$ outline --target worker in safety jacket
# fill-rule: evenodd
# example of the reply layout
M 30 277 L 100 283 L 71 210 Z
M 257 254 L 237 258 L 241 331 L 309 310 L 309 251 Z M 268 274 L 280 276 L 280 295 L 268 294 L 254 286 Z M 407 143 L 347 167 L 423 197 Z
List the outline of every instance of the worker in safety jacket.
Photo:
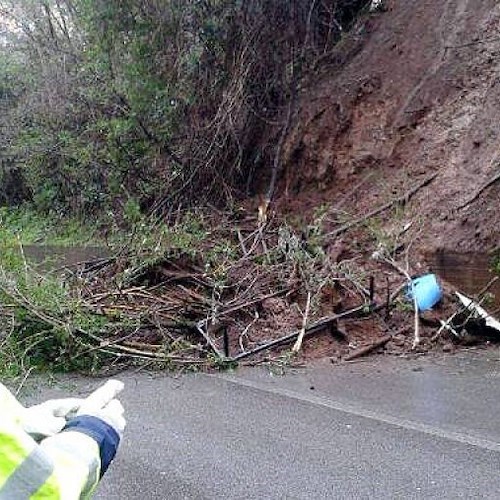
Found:
M 33 499 L 56 500 L 73 500 L 89 498 L 99 480 L 103 476 L 114 457 L 125 427 L 124 410 L 116 396 L 123 388 L 123 384 L 115 380 L 110 380 L 85 399 L 73 398 L 47 401 L 39 405 L 26 408 L 0 383 L 0 500 L 22 500 Z

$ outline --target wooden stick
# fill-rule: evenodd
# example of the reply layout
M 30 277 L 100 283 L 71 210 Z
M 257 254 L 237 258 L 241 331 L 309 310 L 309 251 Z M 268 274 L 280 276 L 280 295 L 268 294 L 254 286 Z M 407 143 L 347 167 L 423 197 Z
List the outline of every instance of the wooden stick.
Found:
M 245 244 L 245 242 L 241 233 L 240 229 L 238 229 L 237 232 L 238 239 L 242 250 L 243 255 L 245 258 L 248 254 Z
M 369 296 L 370 302 L 372 305 L 374 301 L 375 289 L 375 279 L 373 275 L 370 276 L 369 291 Z
M 385 311 L 385 319 L 387 322 L 390 316 L 391 296 L 390 288 L 389 279 L 390 278 L 386 277 L 386 290 Z
M 219 350 L 209 335 L 204 331 L 203 327 L 206 323 L 206 320 L 202 320 L 195 325 L 196 330 L 204 337 L 208 344 L 219 358 L 224 358 L 224 356 Z
M 416 296 L 412 288 L 414 311 L 414 340 L 413 342 L 412 349 L 415 349 L 420 343 L 420 326 L 419 313 L 418 304 Z
M 414 311 L 414 341 L 412 347 L 414 350 L 420 343 L 420 322 L 418 304 L 416 296 L 415 292 L 414 294 L 413 282 L 409 272 L 408 254 L 407 256 L 407 264 L 406 262 L 407 269 L 404 269 L 395 262 L 393 258 L 387 257 L 382 256 L 381 259 L 390 265 L 406 278 L 410 287 L 411 287 L 413 299 Z
M 387 335 L 367 346 L 358 349 L 345 357 L 343 361 L 351 361 L 358 358 L 370 353 L 374 350 L 385 345 L 392 339 L 392 335 Z
M 291 291 L 292 290 L 288 287 L 277 291 L 251 300 L 228 308 L 229 309 L 219 311 L 218 315 L 221 317 L 228 314 L 235 312 L 239 310 L 247 308 L 255 304 L 262 302 L 267 299 L 272 298 Z
M 303 340 L 306 330 L 307 323 L 309 315 L 311 299 L 311 292 L 308 292 L 306 306 L 305 311 L 303 317 L 302 327 L 295 343 L 291 352 L 298 353 L 301 348 Z
M 17 240 L 20 252 L 24 267 L 25 276 L 25 280 L 28 281 L 29 270 L 28 269 L 28 265 L 25 254 L 23 245 L 20 238 L 19 234 L 17 234 Z
M 486 38 L 472 41 L 472 42 L 465 43 L 456 45 L 446 45 L 445 48 L 447 50 L 451 49 L 455 49 L 473 46 L 473 45 L 489 43 L 493 41 L 497 41 L 500 40 L 500 37 L 494 37 L 490 38 Z
M 457 313 L 456 313 L 446 321 L 440 320 L 441 327 L 440 327 L 438 331 L 431 339 L 434 343 L 441 334 L 444 329 L 448 330 L 449 331 L 458 338 L 460 338 L 460 336 L 456 330 L 451 326 L 451 320 L 455 317 Z
M 223 328 L 223 340 L 224 352 L 224 356 L 227 358 L 229 358 L 230 354 L 229 337 L 228 333 L 227 328 L 225 325 Z

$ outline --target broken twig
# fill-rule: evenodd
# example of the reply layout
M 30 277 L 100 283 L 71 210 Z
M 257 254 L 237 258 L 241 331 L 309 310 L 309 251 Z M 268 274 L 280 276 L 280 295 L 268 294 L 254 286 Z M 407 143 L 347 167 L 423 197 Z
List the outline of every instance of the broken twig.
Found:
M 303 340 L 306 330 L 307 323 L 309 315 L 311 299 L 311 292 L 308 292 L 306 306 L 305 311 L 303 317 L 302 328 L 292 349 L 292 352 L 298 353 L 301 348 Z
M 358 358 L 370 353 L 374 350 L 385 345 L 392 339 L 392 335 L 387 335 L 367 346 L 362 347 L 351 353 L 344 358 L 344 361 L 351 361 Z
M 206 320 L 203 320 L 197 323 L 196 324 L 196 330 L 204 337 L 208 344 L 214 352 L 219 358 L 224 358 L 224 356 L 207 333 L 205 331 L 203 327 L 205 326 L 207 322 Z

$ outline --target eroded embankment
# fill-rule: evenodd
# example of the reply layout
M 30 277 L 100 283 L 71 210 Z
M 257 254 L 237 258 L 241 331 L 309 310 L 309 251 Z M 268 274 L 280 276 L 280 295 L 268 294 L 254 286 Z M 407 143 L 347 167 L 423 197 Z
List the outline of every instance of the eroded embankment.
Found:
M 281 205 L 293 210 L 326 203 L 332 211 L 342 210 L 344 217 L 361 216 L 392 198 L 410 190 L 429 174 L 437 173 L 432 182 L 416 194 L 396 216 L 385 211 L 383 221 L 386 231 L 415 222 L 405 237 L 418 240 L 413 249 L 441 248 L 490 251 L 499 245 L 497 215 L 499 210 L 500 134 L 500 5 L 494 0 L 475 2 L 468 0 L 437 2 L 430 0 L 393 0 L 387 2 L 388 11 L 362 19 L 339 50 L 350 50 L 354 55 L 341 67 L 333 63 L 340 59 L 337 53 L 332 56 L 330 66 L 324 64 L 302 94 L 296 121 L 286 144 L 286 171 Z

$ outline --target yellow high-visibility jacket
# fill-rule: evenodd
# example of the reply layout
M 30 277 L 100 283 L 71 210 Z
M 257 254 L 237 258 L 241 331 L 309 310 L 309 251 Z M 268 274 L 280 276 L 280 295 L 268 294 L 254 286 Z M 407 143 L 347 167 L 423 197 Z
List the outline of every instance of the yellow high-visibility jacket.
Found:
M 24 408 L 4 386 L 0 383 L 0 500 L 25 500 L 32 499 L 57 500 L 75 500 L 89 497 L 97 484 L 102 473 L 109 464 L 118 444 L 115 438 L 113 453 L 109 449 L 109 438 L 103 446 L 103 424 L 100 420 L 89 417 L 76 418 L 61 432 L 38 443 L 22 429 L 21 415 Z M 105 428 L 104 434 L 110 430 Z

